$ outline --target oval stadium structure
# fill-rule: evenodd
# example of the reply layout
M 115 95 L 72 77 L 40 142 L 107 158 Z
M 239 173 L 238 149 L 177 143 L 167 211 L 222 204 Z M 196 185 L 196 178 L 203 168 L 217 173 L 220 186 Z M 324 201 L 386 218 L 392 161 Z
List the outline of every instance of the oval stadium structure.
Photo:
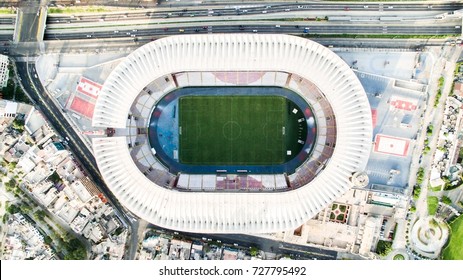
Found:
M 371 111 L 364 89 L 349 66 L 330 50 L 315 42 L 294 36 L 270 34 L 208 34 L 204 35 L 182 35 L 163 38 L 140 47 L 120 62 L 106 80 L 96 103 L 93 119 L 93 127 L 107 129 L 109 135 L 92 139 L 95 158 L 101 173 L 110 190 L 126 208 L 144 220 L 162 227 L 180 231 L 212 233 L 269 233 L 297 228 L 350 189 L 357 180 L 355 175 L 363 171 L 368 161 L 372 143 L 372 126 Z M 227 169 L 201 173 L 175 169 L 164 158 L 178 160 L 181 149 L 178 144 L 182 129 L 177 120 L 178 102 L 174 94 L 175 90 L 213 88 L 219 87 L 250 87 L 242 92 L 258 92 L 257 87 L 286 89 L 290 97 L 294 94 L 308 105 L 297 121 L 316 135 L 311 139 L 303 137 L 297 140 L 302 147 L 295 158 L 300 161 L 291 169 L 273 169 L 279 172 L 263 172 L 259 174 L 241 166 L 231 172 Z M 163 137 L 157 145 L 150 145 L 151 133 Z M 291 107 L 286 115 L 296 114 L 299 110 Z

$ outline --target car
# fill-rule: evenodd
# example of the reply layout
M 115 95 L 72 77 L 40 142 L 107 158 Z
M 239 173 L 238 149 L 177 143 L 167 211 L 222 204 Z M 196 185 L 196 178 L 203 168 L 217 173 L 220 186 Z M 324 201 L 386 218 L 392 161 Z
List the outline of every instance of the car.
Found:
M 278 25 L 275 25 L 276 28 L 280 28 L 282 26 Z
M 203 30 L 207 30 L 208 28 L 208 26 L 203 26 L 202 28 Z
M 428 5 L 427 7 L 428 9 L 432 9 L 434 7 L 432 5 Z
M 251 31 L 254 33 L 257 33 L 259 31 L 255 29 Z
M 136 37 L 136 35 L 134 34 L 132 34 L 131 37 Z
M 393 6 L 388 6 L 388 9 L 393 9 Z
M 89 34 L 86 35 L 87 38 L 91 38 L 93 36 Z
M 190 17 L 194 17 L 195 15 L 196 14 L 191 14 Z
M 114 33 L 119 33 L 119 31 L 118 30 L 114 30 Z
M 309 33 L 310 28 L 309 27 L 305 27 L 303 32 L 305 33 Z
M 245 29 L 244 26 L 240 25 L 239 28 L 239 30 L 244 30 Z
M 185 32 L 185 30 L 183 29 L 179 29 L 180 34 L 181 33 Z
M 286 9 L 283 11 L 287 12 L 292 11 L 290 9 Z
M 266 14 L 268 12 L 266 11 L 262 11 L 262 13 Z
M 131 30 L 134 32 L 135 32 L 139 31 L 136 29 Z
M 200 30 L 199 29 L 195 29 L 195 32 L 199 32 Z
M 369 6 L 365 5 L 364 4 L 364 8 L 369 8 Z
M 349 11 L 351 9 L 347 6 L 345 7 L 344 8 L 345 11 Z

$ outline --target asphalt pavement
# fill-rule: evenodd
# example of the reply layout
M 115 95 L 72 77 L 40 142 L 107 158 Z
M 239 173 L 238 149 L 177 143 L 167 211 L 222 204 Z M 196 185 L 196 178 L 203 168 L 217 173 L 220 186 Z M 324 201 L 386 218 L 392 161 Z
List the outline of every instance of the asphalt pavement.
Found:
M 265 252 L 269 252 L 273 254 L 282 255 L 288 255 L 295 259 L 307 260 L 311 259 L 326 260 L 333 260 L 337 259 L 337 252 L 333 250 L 322 249 L 317 247 L 296 244 L 288 243 L 253 235 L 237 234 L 207 234 L 183 232 L 177 232 L 152 225 L 148 226 L 159 231 L 165 231 L 166 233 L 188 238 L 192 240 L 211 240 L 220 243 L 225 246 L 246 248 L 255 247 Z

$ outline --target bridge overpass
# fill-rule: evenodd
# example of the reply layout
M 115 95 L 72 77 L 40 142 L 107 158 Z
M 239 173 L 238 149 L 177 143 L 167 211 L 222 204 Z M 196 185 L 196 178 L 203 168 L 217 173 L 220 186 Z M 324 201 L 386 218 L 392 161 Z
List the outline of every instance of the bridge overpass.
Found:
M 13 43 L 26 42 L 39 42 L 43 41 L 44 36 L 47 17 L 47 0 L 42 0 L 38 2 L 31 0 L 23 2 L 20 2 L 18 9 L 13 37 Z

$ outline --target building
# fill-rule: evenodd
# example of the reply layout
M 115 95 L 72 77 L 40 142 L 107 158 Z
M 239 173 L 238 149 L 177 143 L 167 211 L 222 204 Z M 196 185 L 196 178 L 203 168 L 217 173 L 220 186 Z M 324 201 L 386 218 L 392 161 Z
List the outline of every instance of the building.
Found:
M 18 103 L 5 100 L 0 100 L 0 118 L 6 117 L 11 118 L 12 118 L 16 117 L 18 105 Z
M 356 76 L 347 64 L 327 48 L 309 40 L 287 35 L 243 34 L 209 34 L 166 37 L 145 45 L 134 52 L 118 65 L 108 78 L 99 94 L 92 121 L 93 127 L 98 129 L 115 128 L 113 137 L 96 137 L 92 139 L 96 162 L 108 186 L 122 204 L 141 218 L 159 226 L 182 231 L 228 233 L 258 233 L 273 232 L 297 228 L 339 197 L 352 187 L 352 174 L 365 170 L 372 144 L 372 119 L 370 106 L 363 88 Z M 187 86 L 213 86 L 219 83 L 229 85 L 275 86 L 289 88 L 303 98 L 313 107 L 319 129 L 314 151 L 294 174 L 265 175 L 254 174 L 241 181 L 248 186 L 251 179 L 263 185 L 269 182 L 270 189 L 252 193 L 240 191 L 228 192 L 224 190 L 217 192 L 217 182 L 231 183 L 237 180 L 207 175 L 171 174 L 155 157 L 156 151 L 150 148 L 145 133 L 150 113 L 162 96 L 176 88 Z M 183 185 L 177 186 L 176 182 L 189 182 L 188 191 L 178 191 Z M 232 81 L 223 79 L 231 76 L 236 78 Z M 200 185 L 211 186 L 204 190 Z M 139 108 L 139 102 L 144 102 Z
M 0 56 L 0 88 L 8 86 L 7 85 L 9 75 L 8 64 L 9 64 L 8 57 L 9 56 L 1 55 Z

